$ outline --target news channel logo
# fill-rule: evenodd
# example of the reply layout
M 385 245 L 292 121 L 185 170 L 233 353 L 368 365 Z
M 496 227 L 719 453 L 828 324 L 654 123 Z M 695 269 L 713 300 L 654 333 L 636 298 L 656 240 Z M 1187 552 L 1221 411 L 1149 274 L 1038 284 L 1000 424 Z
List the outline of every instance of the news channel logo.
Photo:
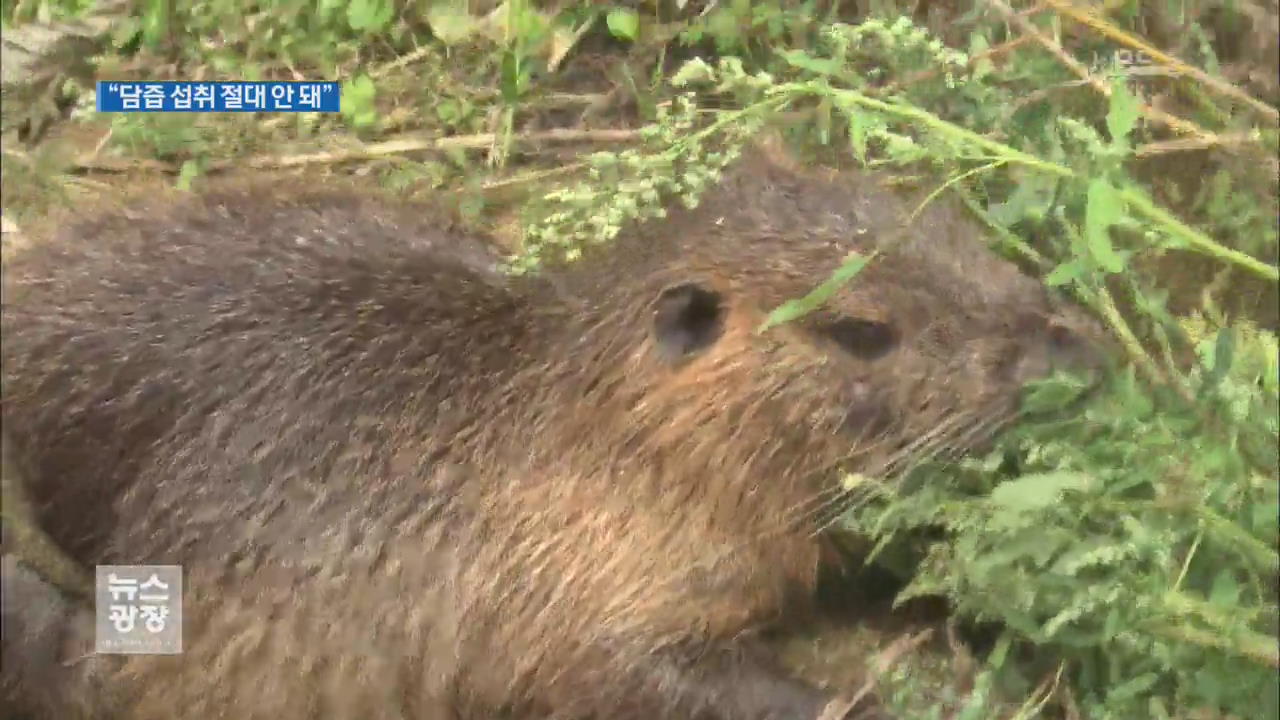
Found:
M 215 112 L 309 112 L 340 113 L 340 85 L 335 82 L 262 82 L 242 81 L 220 82 L 172 81 L 98 81 L 95 106 L 99 112 L 119 113 L 174 112 L 208 113 Z
M 95 598 L 96 631 L 95 636 L 95 651 L 101 654 L 181 654 L 182 647 L 182 567 L 174 565 L 101 565 L 96 567 Z

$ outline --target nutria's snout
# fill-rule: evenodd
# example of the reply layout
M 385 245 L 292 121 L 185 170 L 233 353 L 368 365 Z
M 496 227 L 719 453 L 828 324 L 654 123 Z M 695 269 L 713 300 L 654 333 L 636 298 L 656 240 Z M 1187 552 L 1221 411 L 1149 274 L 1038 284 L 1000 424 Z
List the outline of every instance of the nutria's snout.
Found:
M 1021 387 L 1037 380 L 1045 379 L 1057 373 L 1066 373 L 1083 382 L 1084 386 L 1078 399 L 1091 395 L 1101 385 L 1107 356 L 1102 332 L 1091 320 L 1080 318 L 1065 318 L 1057 315 L 1046 318 L 1041 328 L 1031 337 L 1025 337 L 1021 344 L 1022 354 L 1013 365 L 1010 381 Z
M 1057 371 L 1063 371 L 1091 378 L 1101 369 L 1102 354 L 1093 342 L 1066 325 L 1051 320 L 1037 335 L 1019 344 L 1021 352 L 1012 366 L 1011 381 L 1019 385 L 1048 376 Z
M 1078 332 L 1065 325 L 1054 324 L 1050 329 L 1049 350 L 1053 370 L 1063 370 L 1084 377 L 1094 386 L 1100 380 L 1106 356 L 1101 342 Z

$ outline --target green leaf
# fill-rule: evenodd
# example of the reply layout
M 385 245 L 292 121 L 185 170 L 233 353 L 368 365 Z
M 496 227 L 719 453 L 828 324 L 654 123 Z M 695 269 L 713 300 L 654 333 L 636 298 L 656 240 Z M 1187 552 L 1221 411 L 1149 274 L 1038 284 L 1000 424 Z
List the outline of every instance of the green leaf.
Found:
M 1134 127 L 1140 114 L 1138 99 L 1129 91 L 1123 76 L 1113 80 L 1108 114 L 1105 121 L 1114 146 L 1127 146 L 1127 137 Z
M 741 45 L 743 38 L 743 29 L 739 17 L 730 9 L 722 6 L 713 10 L 705 16 L 705 31 L 715 40 L 717 48 L 720 52 L 725 53 Z
M 994 506 L 1002 510 L 1014 512 L 1026 512 L 1039 510 L 1057 502 L 1064 491 L 1088 489 L 1093 479 L 1086 473 L 1063 471 L 1026 475 L 1000 484 L 990 493 L 989 500 Z
M 1008 228 L 1025 218 L 1039 222 L 1047 216 L 1052 207 L 1055 196 L 1058 180 L 1046 174 L 1029 174 L 1023 178 L 1018 178 L 1019 183 L 1005 202 L 994 204 L 988 209 L 988 216 L 1000 226 Z
M 1223 379 L 1230 371 L 1234 354 L 1234 334 L 1231 328 L 1225 327 L 1218 331 L 1215 339 L 1212 366 L 1206 382 L 1210 385 L 1215 385 Z
M 1216 699 L 1224 696 L 1228 690 L 1227 685 L 1227 679 L 1220 673 L 1211 672 L 1206 670 L 1202 670 L 1194 675 L 1195 691 L 1199 696 Z
M 1013 645 L 1014 636 L 1011 633 L 1005 632 L 998 639 L 995 647 L 989 655 L 987 660 L 989 669 L 997 670 L 1004 666 L 1009 653 Z
M 529 85 L 529 71 L 521 56 L 513 50 L 509 49 L 503 52 L 501 68 L 501 88 L 503 100 L 509 104 L 517 103 Z
M 614 37 L 634 42 L 638 37 L 639 27 L 639 17 L 635 10 L 628 8 L 614 8 L 609 11 L 606 17 L 606 23 L 609 30 Z
M 1079 262 L 1072 260 L 1060 264 L 1044 278 L 1044 283 L 1052 287 L 1057 287 L 1077 281 L 1083 277 L 1084 273 L 1084 269 Z
M 1121 626 L 1122 620 L 1120 610 L 1112 606 L 1108 611 L 1105 618 L 1102 631 L 1104 637 L 1114 637 Z
M 434 2 L 426 13 L 426 19 L 433 34 L 443 43 L 448 46 L 454 46 L 470 38 L 477 30 L 479 26 L 478 20 L 468 13 L 465 2 L 459 2 L 455 0 L 448 0 L 444 2 Z
M 695 83 L 702 83 L 710 81 L 715 78 L 714 70 L 701 58 L 696 57 L 683 64 L 670 81 L 674 87 L 683 87 Z
M 1071 546 L 1075 538 L 1072 534 L 1059 529 L 1036 526 L 1016 531 L 1007 537 L 1003 537 L 997 546 L 971 561 L 975 571 L 990 568 L 999 572 L 1001 566 L 1007 566 L 1029 561 L 1036 566 L 1045 566 L 1063 549 Z
M 1254 534 L 1263 537 L 1274 536 L 1280 523 L 1280 502 L 1258 502 L 1253 505 L 1252 522 Z
M 989 49 L 990 45 L 985 36 L 975 32 L 971 34 L 968 53 L 970 57 L 977 57 Z M 987 57 L 982 57 L 974 62 L 972 71 L 974 79 L 980 79 L 992 73 L 995 69 L 993 62 Z
M 1098 178 L 1091 181 L 1087 193 L 1087 201 L 1085 225 L 1085 236 L 1086 246 L 1093 260 L 1103 269 L 1109 273 L 1119 273 L 1124 267 L 1123 260 L 1113 247 L 1108 229 L 1124 217 L 1124 204 L 1115 188 L 1106 179 Z
M 827 301 L 844 285 L 855 277 L 875 255 L 865 256 L 852 252 L 848 259 L 831 276 L 802 298 L 789 300 L 773 310 L 757 329 L 757 333 L 762 333 L 775 326 L 793 321 L 808 314 Z
M 162 0 L 150 0 L 143 14 L 143 25 L 142 29 L 143 43 L 149 47 L 157 47 L 166 36 L 170 20 L 167 3 Z
M 1108 699 L 1113 702 L 1120 700 L 1125 700 L 1137 696 L 1151 688 L 1159 679 L 1158 675 L 1149 672 L 1138 676 L 1112 689 L 1108 694 Z
M 342 89 L 341 115 L 354 127 L 360 129 L 371 127 L 377 123 L 377 116 L 374 100 L 376 93 L 376 88 L 372 79 L 367 75 L 360 75 L 345 83 Z
M 836 76 L 841 75 L 844 68 L 843 63 L 837 60 L 828 58 L 816 58 L 800 50 L 790 50 L 781 53 L 781 57 L 794 67 L 825 76 Z
M 815 110 L 816 121 L 815 125 L 819 138 L 819 142 L 823 145 L 830 145 L 832 118 L 832 104 L 829 98 L 824 97 L 820 101 L 818 106 Z
M 529 3 L 521 3 L 518 11 L 509 13 L 509 33 L 508 37 L 512 46 L 518 48 L 523 54 L 531 54 L 534 48 L 540 45 L 548 35 L 551 29 L 550 22 L 543 12 L 534 7 Z
M 1230 571 L 1224 569 L 1215 576 L 1208 598 L 1209 603 L 1219 608 L 1226 609 L 1234 608 L 1237 604 L 1242 590 Z
M 436 103 L 434 109 L 437 116 L 440 121 L 446 124 L 454 124 L 464 115 L 459 104 L 456 100 L 446 98 Z
M 195 160 L 185 160 L 181 166 L 176 185 L 180 190 L 186 191 L 190 191 L 194 179 L 200 175 L 201 171 L 200 163 Z
M 1063 374 L 1059 374 L 1029 383 L 1023 407 L 1024 411 L 1031 413 L 1060 411 L 1063 407 L 1079 398 L 1089 385 L 1079 378 Z
M 867 131 L 870 125 L 860 112 L 844 112 L 848 118 L 850 143 L 857 158 L 864 167 L 867 163 Z
M 113 46 L 117 49 L 123 49 L 136 41 L 142 32 L 142 23 L 136 18 L 123 17 L 116 24 L 111 33 L 111 41 Z
M 365 32 L 376 32 L 384 29 L 389 23 L 393 15 L 394 9 L 391 3 L 386 0 L 352 0 L 347 9 L 348 23 L 353 30 Z
M 347 83 L 343 90 L 344 99 L 349 100 L 352 107 L 357 108 L 368 105 L 375 98 L 376 88 L 371 77 L 367 75 L 359 75 Z

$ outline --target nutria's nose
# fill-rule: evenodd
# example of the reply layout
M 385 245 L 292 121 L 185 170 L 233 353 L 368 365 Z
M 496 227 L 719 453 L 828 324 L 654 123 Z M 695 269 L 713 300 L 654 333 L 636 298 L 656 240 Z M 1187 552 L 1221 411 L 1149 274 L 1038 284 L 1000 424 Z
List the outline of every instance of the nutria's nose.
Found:
M 1091 381 L 1095 380 L 1102 366 L 1103 354 L 1096 344 L 1064 324 L 1050 322 L 1047 328 L 1030 340 L 1015 365 L 1012 380 L 1018 384 L 1045 377 L 1055 371 L 1065 371 L 1084 376 Z

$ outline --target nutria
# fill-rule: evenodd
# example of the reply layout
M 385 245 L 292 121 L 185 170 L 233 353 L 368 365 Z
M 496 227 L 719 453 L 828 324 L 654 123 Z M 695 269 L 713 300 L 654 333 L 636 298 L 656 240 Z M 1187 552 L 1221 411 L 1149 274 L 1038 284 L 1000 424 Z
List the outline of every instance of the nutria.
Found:
M 93 658 L 67 667 L 68 673 L 94 673 L 100 717 L 414 719 L 465 717 L 808 720 L 843 716 L 848 702 L 778 671 L 755 638 L 807 607 L 822 555 L 815 531 L 835 504 L 829 470 L 841 464 L 866 473 L 892 472 L 906 459 L 977 444 L 1014 411 L 1021 382 L 1045 373 L 1069 342 L 1041 285 L 989 251 L 970 221 L 937 203 L 908 225 L 906 204 L 866 174 L 806 171 L 754 150 L 737 161 L 696 209 L 677 208 L 576 261 L 524 278 L 503 274 L 487 245 L 412 204 L 341 189 L 216 189 L 180 202 L 162 200 L 76 222 L 26 250 L 4 268 L 4 420 L 29 479 L 39 521 L 56 543 L 82 564 L 181 564 L 184 568 L 184 655 Z M 759 333 L 768 310 L 809 290 L 854 252 L 878 251 L 862 273 L 817 313 Z

